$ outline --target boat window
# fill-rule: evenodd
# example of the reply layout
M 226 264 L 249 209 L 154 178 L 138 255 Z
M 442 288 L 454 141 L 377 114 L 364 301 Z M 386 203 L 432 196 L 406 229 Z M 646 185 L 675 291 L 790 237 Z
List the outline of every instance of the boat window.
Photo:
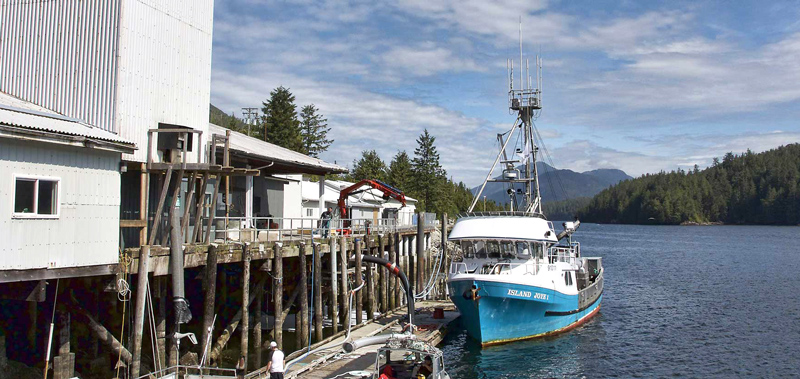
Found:
M 526 242 L 517 242 L 516 245 L 516 252 L 517 258 L 522 259 L 526 259 L 530 258 L 530 251 L 529 244 Z
M 478 258 L 486 258 L 487 256 L 486 245 L 485 247 L 486 243 L 485 241 L 475 241 L 474 246 L 475 252 L 475 256 Z
M 530 244 L 533 246 L 533 249 L 536 257 L 540 259 L 544 259 L 544 248 L 542 243 L 534 242 Z
M 565 285 L 569 286 L 569 280 L 570 272 L 565 272 L 564 275 L 565 281 Z
M 515 257 L 516 253 L 515 248 L 513 242 L 509 241 L 502 241 L 501 244 L 501 254 L 503 258 L 510 259 Z
M 467 240 L 462 240 L 461 243 L 462 251 L 464 255 L 465 258 L 474 258 L 475 256 L 475 247 L 473 243 L 473 241 Z
M 487 241 L 487 249 L 489 258 L 500 258 L 500 247 L 498 242 L 496 241 Z

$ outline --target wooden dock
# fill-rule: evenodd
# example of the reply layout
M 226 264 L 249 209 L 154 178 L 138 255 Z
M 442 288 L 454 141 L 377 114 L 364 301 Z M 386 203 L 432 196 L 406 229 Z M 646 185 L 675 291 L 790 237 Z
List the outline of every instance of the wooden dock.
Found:
M 286 378 L 320 379 L 337 377 L 342 378 L 359 378 L 359 372 L 373 372 L 377 351 L 380 346 L 369 346 L 349 354 L 345 354 L 342 349 L 346 336 L 341 336 L 334 339 L 312 347 L 312 353 L 288 367 Z M 447 326 L 460 315 L 450 301 L 424 301 L 417 304 L 417 312 L 414 319 L 418 329 L 415 333 L 418 339 L 436 345 L 442 341 L 447 331 Z M 400 333 L 401 329 L 399 321 L 406 316 L 406 312 L 398 311 L 362 326 L 351 332 L 350 339 L 355 340 L 360 338 L 389 333 Z M 269 374 L 262 368 L 246 376 L 246 378 L 268 378 Z M 433 311 L 435 307 L 444 308 L 444 319 L 433 319 Z

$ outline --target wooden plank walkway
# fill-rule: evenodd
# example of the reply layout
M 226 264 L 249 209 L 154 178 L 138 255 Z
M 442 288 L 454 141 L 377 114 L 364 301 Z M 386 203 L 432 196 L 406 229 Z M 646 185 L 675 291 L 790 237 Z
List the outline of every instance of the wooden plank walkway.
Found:
M 342 345 L 346 338 L 342 336 L 326 344 L 317 352 L 290 367 L 287 373 L 286 378 L 320 379 L 333 378 L 357 378 L 359 375 L 348 375 L 348 373 L 362 371 L 373 372 L 377 350 L 381 346 L 371 346 L 360 349 L 350 354 L 343 354 Z M 425 301 L 417 304 L 417 313 L 415 317 L 415 323 L 418 327 L 416 333 L 417 339 L 436 345 L 440 343 L 446 333 L 446 327 L 459 316 L 453 305 L 450 301 Z M 397 312 L 391 315 L 352 332 L 351 339 L 356 339 L 381 334 L 402 332 L 398 321 L 405 316 L 405 312 Z M 445 308 L 444 319 L 433 319 L 433 307 Z

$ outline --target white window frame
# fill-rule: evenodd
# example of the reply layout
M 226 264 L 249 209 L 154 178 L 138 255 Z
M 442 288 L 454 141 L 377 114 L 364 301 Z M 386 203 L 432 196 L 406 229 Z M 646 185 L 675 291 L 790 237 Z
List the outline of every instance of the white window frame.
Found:
M 60 217 L 61 201 L 61 178 L 57 177 L 33 175 L 19 174 L 12 174 L 13 179 L 11 182 L 11 204 L 12 218 L 17 219 L 57 219 Z M 18 179 L 35 181 L 33 201 L 34 209 L 34 213 L 18 213 L 14 211 L 16 199 L 16 183 Z M 38 214 L 38 206 L 39 184 L 39 180 L 52 181 L 56 182 L 56 209 L 55 214 Z

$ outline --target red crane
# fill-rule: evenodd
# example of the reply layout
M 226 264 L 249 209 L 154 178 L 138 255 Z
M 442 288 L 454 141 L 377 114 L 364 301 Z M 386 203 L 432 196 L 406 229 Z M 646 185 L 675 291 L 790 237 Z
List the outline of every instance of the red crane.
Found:
M 344 230 L 350 227 L 350 221 L 347 214 L 346 200 L 348 196 L 364 192 L 372 188 L 379 190 L 383 193 L 382 198 L 385 200 L 392 198 L 398 201 L 402 204 L 402 207 L 406 206 L 406 198 L 402 191 L 379 180 L 364 179 L 340 191 L 340 195 L 337 203 L 338 205 L 340 217 L 343 221 Z M 365 185 L 369 186 L 369 188 L 359 189 Z

